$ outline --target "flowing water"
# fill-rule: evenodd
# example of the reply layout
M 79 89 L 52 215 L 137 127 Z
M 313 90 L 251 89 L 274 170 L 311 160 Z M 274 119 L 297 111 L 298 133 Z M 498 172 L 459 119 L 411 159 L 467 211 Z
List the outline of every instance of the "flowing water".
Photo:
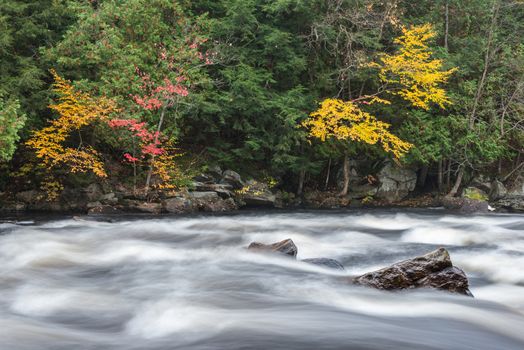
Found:
M 0 350 L 169 349 L 483 349 L 524 349 L 524 215 L 454 216 L 438 210 L 407 212 L 379 211 L 345 212 L 266 212 L 219 216 L 147 218 L 123 218 L 115 222 L 67 219 L 0 224 Z M 435 291 L 384 292 L 347 284 L 347 277 L 379 268 L 391 263 L 428 252 L 439 246 L 447 247 L 455 265 L 464 269 L 470 278 L 472 298 Z M 273 242 L 291 237 L 298 247 L 298 259 L 321 257 L 336 258 L 346 267 L 345 271 L 332 270 L 275 255 L 256 254 L 243 249 L 252 241 Z

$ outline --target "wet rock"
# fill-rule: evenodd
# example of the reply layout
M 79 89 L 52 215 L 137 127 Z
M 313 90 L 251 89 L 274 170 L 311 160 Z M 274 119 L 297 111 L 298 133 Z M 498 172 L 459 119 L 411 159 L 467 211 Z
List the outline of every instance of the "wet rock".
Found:
M 466 198 L 451 197 L 445 196 L 447 197 L 442 198 L 442 204 L 446 209 L 457 210 L 462 213 L 485 213 L 489 212 L 489 206 L 487 201 L 478 200 Z
M 520 196 L 508 196 L 494 203 L 497 208 L 506 210 L 510 212 L 524 213 L 524 197 Z
M 227 170 L 223 172 L 221 181 L 219 182 L 222 184 L 227 184 L 231 185 L 234 189 L 240 189 L 244 187 L 244 183 L 241 178 L 241 176 L 236 172 L 231 170 Z
M 524 197 L 524 169 L 515 179 L 508 184 L 507 189 L 508 195 L 514 197 Z
M 196 191 L 194 192 L 189 192 L 188 195 L 190 199 L 202 200 L 209 201 L 214 201 L 219 199 L 219 198 L 216 192 L 208 191 L 204 192 L 200 192 Z
M 399 201 L 407 196 L 410 192 L 414 190 L 417 180 L 417 175 L 415 171 L 407 168 L 400 167 L 392 162 L 387 162 L 385 166 L 381 169 L 377 175 L 379 186 L 376 195 L 377 199 L 384 199 L 389 202 L 394 202 Z
M 122 213 L 122 211 L 115 207 L 110 205 L 101 205 L 92 208 L 88 210 L 88 215 L 105 215 L 118 214 Z
M 196 176 L 192 179 L 195 180 L 196 182 L 207 183 L 213 183 L 214 181 L 214 177 L 208 174 L 200 174 Z
M 248 250 L 256 251 L 269 252 L 276 252 L 291 256 L 296 257 L 298 250 L 294 242 L 290 239 L 286 239 L 277 243 L 269 244 L 265 244 L 257 242 L 253 242 L 248 246 Z
M 161 203 L 151 202 L 140 202 L 135 205 L 131 208 L 144 213 L 154 214 L 158 214 L 161 213 L 162 209 L 162 205 Z
M 237 205 L 232 198 L 225 199 L 221 199 L 217 198 L 216 200 L 210 201 L 198 201 L 197 203 L 199 210 L 209 212 L 223 212 L 232 211 L 238 209 Z
M 443 269 L 443 270 L 431 274 L 416 282 L 418 287 L 424 287 L 437 289 L 444 290 L 454 293 L 467 295 L 469 296 L 473 296 L 469 289 L 469 282 L 466 275 L 464 271 L 454 266 Z
M 277 200 L 276 195 L 271 192 L 267 184 L 253 180 L 249 180 L 245 186 L 239 194 L 240 199 L 244 204 L 245 206 L 252 207 L 274 207 Z
M 305 259 L 301 261 L 319 266 L 331 268 L 339 270 L 345 270 L 342 264 L 336 260 L 335 259 L 325 258 L 312 258 L 308 259 Z
M 167 212 L 172 213 L 178 214 L 192 212 L 196 210 L 196 207 L 193 202 L 189 199 L 182 197 L 175 197 L 173 198 L 169 198 L 164 201 L 164 208 Z
M 227 184 L 204 183 L 198 182 L 193 182 L 192 187 L 194 192 L 216 192 L 218 196 L 225 199 L 233 196 L 233 191 L 232 193 L 233 188 L 231 185 Z
M 453 266 L 448 252 L 445 248 L 440 248 L 427 254 L 397 263 L 383 269 L 364 274 L 364 275 L 354 278 L 354 283 L 384 290 L 395 290 L 419 288 L 434 288 L 465 295 L 471 295 L 467 278 L 463 271 Z
M 503 183 L 498 180 L 494 180 L 491 184 L 491 190 L 489 196 L 489 197 L 491 201 L 495 201 L 499 200 L 503 198 L 507 195 L 507 191 Z

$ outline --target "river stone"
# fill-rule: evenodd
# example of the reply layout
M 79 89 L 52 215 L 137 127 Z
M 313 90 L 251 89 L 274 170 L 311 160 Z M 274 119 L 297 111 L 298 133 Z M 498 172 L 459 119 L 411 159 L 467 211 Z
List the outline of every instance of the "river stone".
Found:
M 237 205 L 233 199 L 229 198 L 225 199 L 218 198 L 212 201 L 202 200 L 197 200 L 196 202 L 199 210 L 207 212 L 225 212 L 232 211 L 238 209 Z
M 164 200 L 164 209 L 170 213 L 174 213 L 178 214 L 191 212 L 196 210 L 195 205 L 192 200 L 182 197 L 175 197 Z
M 88 215 L 104 215 L 119 214 L 123 212 L 117 208 L 110 205 L 99 205 L 88 210 Z
M 376 197 L 380 199 L 384 199 L 389 202 L 396 202 L 406 197 L 410 192 L 414 190 L 417 180 L 417 176 L 416 172 L 410 169 L 400 167 L 392 162 L 387 162 L 377 175 L 379 186 Z
M 463 271 L 453 266 L 448 252 L 445 248 L 440 248 L 427 254 L 397 263 L 385 268 L 365 274 L 361 276 L 354 278 L 354 283 L 379 289 L 386 290 L 396 290 L 418 288 L 426 287 L 444 290 L 455 293 L 466 295 L 472 295 L 468 288 L 468 281 L 466 276 Z
M 498 180 L 494 180 L 491 184 L 491 191 L 489 195 L 491 201 L 494 201 L 499 200 L 503 198 L 507 195 L 507 191 L 503 183 Z
M 221 181 L 219 182 L 222 184 L 227 184 L 231 185 L 234 189 L 240 189 L 244 187 L 244 183 L 241 178 L 241 176 L 236 172 L 231 170 L 227 170 L 223 172 Z
M 161 213 L 162 209 L 162 205 L 161 203 L 151 202 L 140 202 L 135 205 L 131 208 L 137 210 L 144 213 L 157 214 Z
M 276 195 L 271 192 L 267 184 L 254 180 L 247 181 L 245 186 L 239 195 L 240 200 L 242 201 L 245 206 L 252 207 L 274 207 L 277 199 Z
M 319 266 L 331 268 L 339 270 L 345 270 L 342 264 L 336 260 L 335 259 L 325 258 L 312 258 L 308 259 L 305 259 L 301 261 Z
M 500 200 L 495 203 L 496 207 L 501 208 L 503 209 L 511 212 L 524 213 L 524 197 L 520 196 L 508 196 Z
M 253 242 L 248 246 L 248 250 L 258 251 L 271 252 L 276 252 L 291 256 L 292 257 L 296 257 L 298 250 L 294 242 L 290 239 L 286 239 L 277 243 L 269 244 L 265 244 L 257 242 Z
M 510 182 L 507 189 L 508 195 L 513 197 L 515 196 L 519 196 L 524 197 L 524 169 L 521 174 L 518 175 L 515 179 L 516 180 L 510 181 Z
M 219 199 L 219 197 L 217 193 L 212 191 L 208 191 L 202 192 L 195 191 L 193 192 L 189 192 L 188 195 L 191 199 L 201 200 L 208 201 L 214 201 Z
M 477 200 L 468 198 L 464 198 L 444 196 L 441 200 L 443 206 L 447 209 L 457 210 L 463 213 L 485 213 L 489 212 L 489 206 L 487 201 Z

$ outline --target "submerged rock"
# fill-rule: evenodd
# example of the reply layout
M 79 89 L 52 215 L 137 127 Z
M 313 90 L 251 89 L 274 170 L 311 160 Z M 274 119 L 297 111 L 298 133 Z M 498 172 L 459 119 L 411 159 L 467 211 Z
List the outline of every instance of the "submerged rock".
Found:
M 325 258 L 309 258 L 311 259 L 307 259 L 301 260 L 304 262 L 320 266 L 336 269 L 341 270 L 345 270 L 342 264 L 336 260 L 335 259 Z
M 253 242 L 248 246 L 248 250 L 268 252 L 275 252 L 280 253 L 294 257 L 296 257 L 298 250 L 294 242 L 290 239 L 286 239 L 277 243 L 269 244 L 265 244 L 257 242 Z
M 448 252 L 445 248 L 440 248 L 427 254 L 397 263 L 385 268 L 362 275 L 354 278 L 353 282 L 357 284 L 384 290 L 395 290 L 419 288 L 432 288 L 449 291 L 449 292 L 471 296 L 468 280 L 464 272 L 460 269 L 453 266 Z

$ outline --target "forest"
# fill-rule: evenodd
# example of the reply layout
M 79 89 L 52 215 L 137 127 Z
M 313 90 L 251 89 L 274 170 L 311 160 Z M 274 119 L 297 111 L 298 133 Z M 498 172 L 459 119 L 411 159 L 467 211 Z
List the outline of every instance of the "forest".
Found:
M 524 134 L 524 2 L 517 0 L 62 0 L 3 0 L 0 9 L 0 189 L 7 194 L 35 190 L 49 202 L 61 197 L 64 191 L 98 183 L 148 198 L 162 192 L 190 190 L 195 176 L 218 169 L 230 169 L 291 196 L 300 196 L 309 191 L 332 191 L 343 197 L 353 190 L 353 174 L 372 185 L 381 166 L 388 159 L 397 167 L 417 172 L 416 192 L 455 196 L 480 176 L 508 184 L 522 178 Z

